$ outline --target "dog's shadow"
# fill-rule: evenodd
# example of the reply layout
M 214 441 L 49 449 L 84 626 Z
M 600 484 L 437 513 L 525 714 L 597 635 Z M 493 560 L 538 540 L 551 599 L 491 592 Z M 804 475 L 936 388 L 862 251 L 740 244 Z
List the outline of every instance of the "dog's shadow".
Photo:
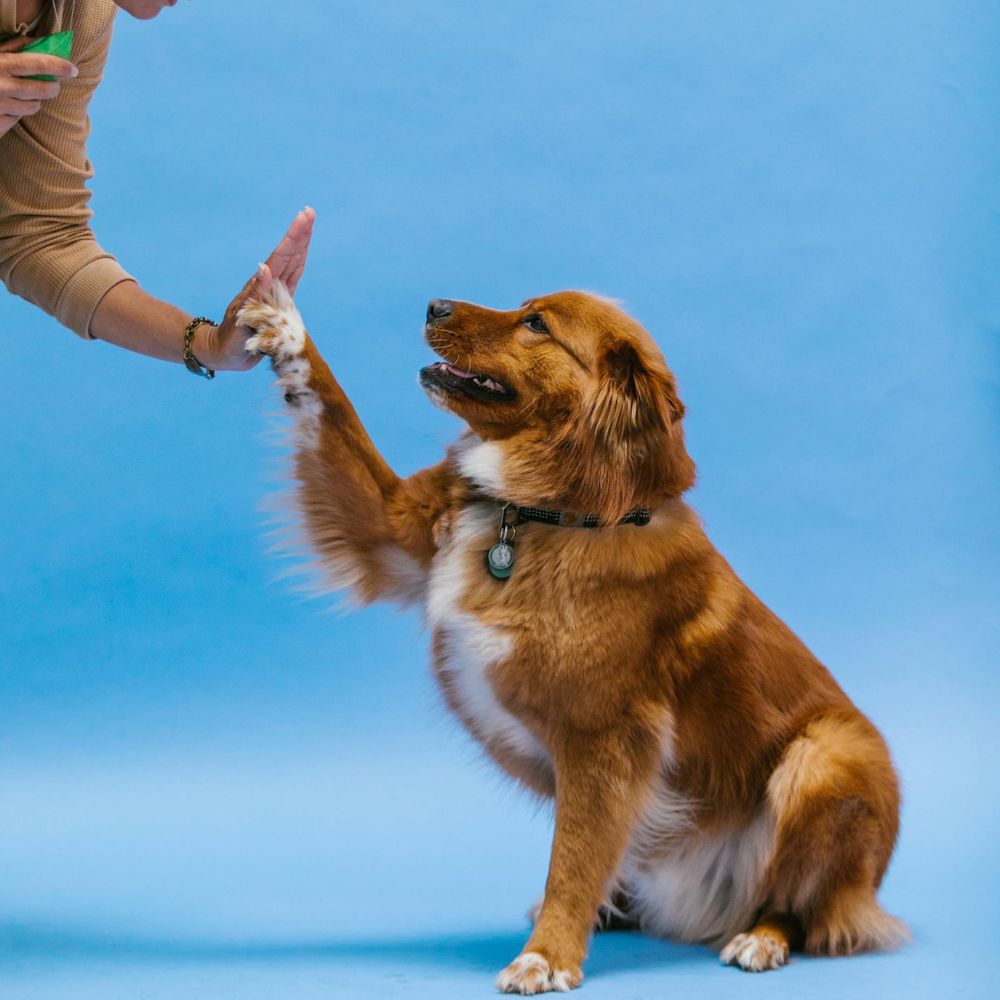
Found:
M 0 960 L 28 964 L 34 959 L 147 962 L 268 963 L 278 964 L 297 960 L 370 962 L 458 969 L 494 974 L 517 955 L 527 938 L 527 931 L 414 937 L 270 942 L 231 942 L 102 934 L 11 923 L 0 925 Z M 700 947 L 674 944 L 632 932 L 617 931 L 595 935 L 586 967 L 588 978 L 667 965 L 712 961 L 711 953 Z

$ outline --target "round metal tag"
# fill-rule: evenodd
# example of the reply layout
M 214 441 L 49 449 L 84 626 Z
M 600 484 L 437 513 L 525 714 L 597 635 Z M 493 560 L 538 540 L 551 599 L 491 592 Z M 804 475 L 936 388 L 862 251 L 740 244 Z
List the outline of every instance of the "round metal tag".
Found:
M 498 542 L 489 549 L 487 556 L 488 569 L 492 576 L 498 579 L 506 579 L 510 577 L 514 563 L 514 551 L 512 546 L 505 542 Z

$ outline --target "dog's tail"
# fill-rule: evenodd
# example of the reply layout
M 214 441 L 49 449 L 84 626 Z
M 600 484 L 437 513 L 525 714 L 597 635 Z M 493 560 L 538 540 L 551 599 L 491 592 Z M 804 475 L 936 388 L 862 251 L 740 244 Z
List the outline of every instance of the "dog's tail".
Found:
M 902 921 L 884 911 L 869 888 L 858 888 L 840 892 L 825 915 L 810 926 L 806 935 L 805 950 L 813 954 L 840 955 L 862 951 L 895 949 L 910 940 L 910 932 Z

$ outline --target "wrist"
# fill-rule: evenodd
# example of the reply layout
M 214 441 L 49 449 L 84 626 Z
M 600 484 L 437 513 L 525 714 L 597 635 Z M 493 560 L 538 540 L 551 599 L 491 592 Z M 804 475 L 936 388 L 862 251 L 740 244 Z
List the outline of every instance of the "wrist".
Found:
M 215 371 L 227 371 L 240 370 L 226 349 L 223 334 L 223 327 L 207 322 L 197 328 L 192 340 L 192 351 L 203 365 Z
M 212 335 L 216 328 L 213 322 L 205 317 L 196 317 L 189 322 L 184 330 L 182 360 L 187 369 L 194 374 L 210 379 L 215 378 L 215 368 L 212 348 Z
M 204 366 L 214 369 L 219 368 L 217 355 L 216 340 L 217 326 L 210 322 L 201 322 L 195 330 L 191 342 L 191 351 Z

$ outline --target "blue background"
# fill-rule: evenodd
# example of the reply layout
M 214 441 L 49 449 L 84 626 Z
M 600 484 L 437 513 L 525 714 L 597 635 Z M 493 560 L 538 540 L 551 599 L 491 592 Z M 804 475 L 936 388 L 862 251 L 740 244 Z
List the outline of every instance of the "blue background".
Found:
M 585 996 L 984 997 L 1000 995 L 994 943 L 997 889 L 998 331 L 1000 12 L 989 2 L 554 3 L 226 3 L 184 4 L 146 25 L 121 15 L 106 79 L 93 103 L 96 234 L 152 292 L 197 312 L 219 313 L 304 203 L 320 213 L 310 263 L 298 300 L 315 336 L 389 461 L 403 473 L 435 461 L 459 425 L 426 403 L 414 375 L 429 357 L 419 331 L 430 296 L 461 297 L 504 308 L 557 287 L 590 287 L 621 298 L 658 338 L 680 380 L 700 482 L 692 497 L 715 541 L 751 586 L 806 639 L 887 735 L 904 780 L 904 830 L 882 899 L 913 926 L 914 943 L 896 955 L 796 962 L 762 978 L 719 967 L 710 952 L 622 934 L 596 940 Z M 526 933 L 522 915 L 544 886 L 550 818 L 487 767 L 437 701 L 418 616 L 376 607 L 344 619 L 294 595 L 262 540 L 259 506 L 278 468 L 266 431 L 276 409 L 265 369 L 204 383 L 173 367 L 79 340 L 19 300 L 1 295 L 0 466 L 0 972 L 3 998 L 483 997 Z

